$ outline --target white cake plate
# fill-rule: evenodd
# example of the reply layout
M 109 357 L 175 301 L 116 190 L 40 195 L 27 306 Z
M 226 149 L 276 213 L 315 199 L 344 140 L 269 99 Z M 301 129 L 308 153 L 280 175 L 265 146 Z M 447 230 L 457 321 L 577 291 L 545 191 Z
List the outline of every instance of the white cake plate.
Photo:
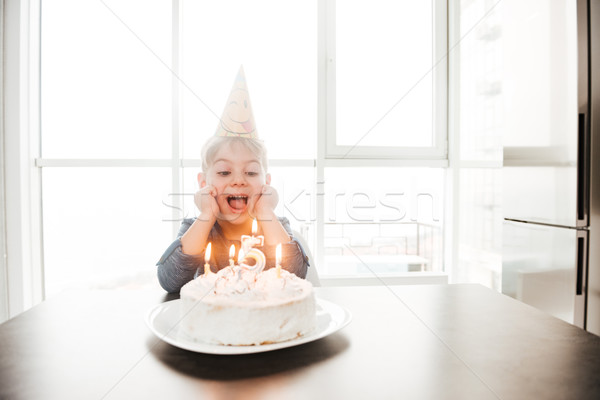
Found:
M 230 346 L 211 344 L 192 340 L 179 335 L 180 309 L 181 300 L 174 300 L 162 303 L 150 309 L 145 316 L 146 323 L 152 332 L 160 339 L 174 346 L 191 351 L 210 354 L 230 355 L 258 353 L 295 346 L 317 340 L 332 334 L 346 326 L 352 319 L 351 313 L 347 309 L 326 300 L 317 299 L 317 322 L 315 330 L 301 337 L 283 342 L 262 345 L 244 346 Z

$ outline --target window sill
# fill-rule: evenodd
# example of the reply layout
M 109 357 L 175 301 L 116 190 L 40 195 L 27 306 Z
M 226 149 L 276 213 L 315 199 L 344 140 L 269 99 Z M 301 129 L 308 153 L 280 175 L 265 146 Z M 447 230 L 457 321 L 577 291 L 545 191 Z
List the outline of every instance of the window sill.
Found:
M 371 274 L 339 275 L 320 275 L 319 278 L 323 287 L 332 286 L 377 286 L 406 285 L 429 284 L 448 284 L 448 274 L 441 272 L 426 272 L 395 273 L 379 274 L 375 276 Z

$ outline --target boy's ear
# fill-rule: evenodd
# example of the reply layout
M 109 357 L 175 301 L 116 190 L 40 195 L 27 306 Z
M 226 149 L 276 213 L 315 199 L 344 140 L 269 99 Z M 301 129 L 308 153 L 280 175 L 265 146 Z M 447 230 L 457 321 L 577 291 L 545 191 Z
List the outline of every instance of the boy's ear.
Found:
M 265 177 L 265 181 L 267 185 L 270 185 L 271 181 L 271 174 L 269 173 L 267 173 Z
M 207 184 L 205 176 L 203 173 L 198 173 L 197 180 L 198 178 L 198 183 L 200 188 L 204 188 L 206 185 Z

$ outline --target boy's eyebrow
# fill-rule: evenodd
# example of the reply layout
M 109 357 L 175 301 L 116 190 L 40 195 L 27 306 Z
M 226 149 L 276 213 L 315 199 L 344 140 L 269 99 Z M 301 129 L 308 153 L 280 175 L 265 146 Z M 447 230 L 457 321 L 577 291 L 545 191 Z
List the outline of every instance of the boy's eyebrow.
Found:
M 221 159 L 214 160 L 214 162 L 212 163 L 216 164 L 217 162 L 221 162 L 232 163 L 233 161 L 228 159 L 220 158 Z M 255 163 L 260 164 L 259 160 L 255 159 L 250 159 L 252 160 L 242 161 L 242 163 L 246 164 Z

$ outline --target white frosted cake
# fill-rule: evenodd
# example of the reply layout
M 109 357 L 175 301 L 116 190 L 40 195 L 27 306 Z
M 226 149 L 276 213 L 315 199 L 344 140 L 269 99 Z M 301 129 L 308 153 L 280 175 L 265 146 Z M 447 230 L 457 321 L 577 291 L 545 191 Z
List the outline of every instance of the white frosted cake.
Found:
M 216 273 L 202 275 L 183 286 L 180 292 L 182 306 L 181 313 L 180 334 L 197 341 L 213 344 L 228 345 L 259 345 L 290 340 L 308 333 L 316 327 L 316 303 L 312 285 L 307 281 L 282 269 L 278 278 L 275 268 L 258 273 L 235 266 L 225 268 Z

